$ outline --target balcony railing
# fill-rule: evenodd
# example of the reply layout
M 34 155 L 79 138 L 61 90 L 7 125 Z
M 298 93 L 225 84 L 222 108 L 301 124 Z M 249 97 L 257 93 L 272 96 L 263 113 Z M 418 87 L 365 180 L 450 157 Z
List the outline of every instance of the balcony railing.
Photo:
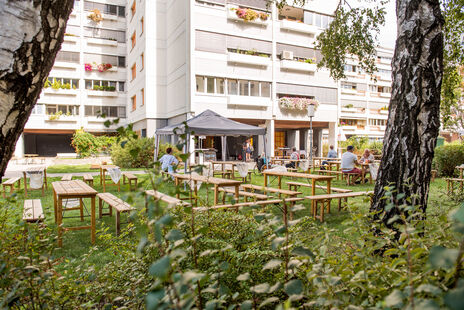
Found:
M 289 60 L 281 60 L 280 65 L 281 69 L 291 70 L 296 71 L 311 72 L 315 72 L 317 69 L 317 65 L 315 64 L 297 61 Z
M 306 23 L 296 21 L 288 20 L 281 20 L 280 23 L 280 28 L 283 29 L 298 32 L 311 34 L 315 35 L 319 32 L 319 28 L 317 26 L 305 24 Z
M 237 53 L 229 52 L 228 57 L 228 62 L 233 63 L 247 64 L 251 65 L 262 66 L 266 67 L 270 65 L 271 62 L 269 57 L 260 56 L 243 54 Z

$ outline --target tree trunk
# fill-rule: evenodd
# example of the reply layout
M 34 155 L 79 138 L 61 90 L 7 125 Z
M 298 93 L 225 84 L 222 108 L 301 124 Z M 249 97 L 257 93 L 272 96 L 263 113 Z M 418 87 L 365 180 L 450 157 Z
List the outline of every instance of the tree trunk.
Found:
M 440 125 L 440 94 L 443 70 L 443 39 L 442 28 L 444 21 L 442 17 L 438 0 L 396 0 L 396 5 L 398 32 L 395 51 L 392 63 L 393 75 L 392 95 L 389 108 L 389 117 L 384 140 L 383 153 L 378 176 L 375 186 L 374 198 L 371 207 L 371 211 L 379 211 L 378 215 L 386 224 L 398 211 L 397 207 L 385 210 L 387 200 L 383 199 L 386 186 L 394 187 L 396 191 L 393 195 L 396 206 L 404 203 L 408 205 L 419 206 L 424 216 L 426 210 L 434 149 Z M 405 194 L 404 198 L 395 196 L 400 193 Z
M 0 0 L 0 134 L 0 181 L 3 176 L 8 162 L 13 154 L 16 143 L 40 94 L 45 81 L 53 65 L 55 57 L 61 46 L 67 22 L 73 6 L 73 0 Z

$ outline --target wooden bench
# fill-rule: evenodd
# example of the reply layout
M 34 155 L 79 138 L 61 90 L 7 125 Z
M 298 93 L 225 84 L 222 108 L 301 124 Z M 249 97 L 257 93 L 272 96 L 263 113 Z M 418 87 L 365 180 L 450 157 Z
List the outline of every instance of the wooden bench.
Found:
M 354 197 L 364 196 L 373 194 L 372 190 L 371 192 L 353 192 L 347 193 L 329 194 L 323 195 L 305 196 L 305 199 L 316 202 L 313 204 L 314 208 L 311 211 L 313 217 L 319 219 L 322 223 L 324 220 L 324 215 L 325 209 L 330 214 L 330 204 L 332 199 L 339 199 L 338 205 L 339 212 L 342 207 L 342 198 L 346 204 L 349 198 Z M 320 202 L 321 204 L 320 211 L 320 215 L 318 215 L 318 206 Z
M 153 190 L 147 190 L 146 192 L 145 190 L 146 196 L 146 197 L 151 196 L 156 200 L 160 200 L 169 204 L 170 205 L 179 205 L 188 206 L 191 204 L 186 202 L 185 202 L 180 199 L 164 194 L 164 193 Z M 148 204 L 148 199 L 146 199 L 146 207 Z
M 24 201 L 23 219 L 25 222 L 32 223 L 39 222 L 43 221 L 44 217 L 43 211 L 40 199 L 29 199 Z
M 359 176 L 361 179 L 362 175 L 360 173 L 342 172 L 342 179 L 346 179 L 347 183 L 348 186 L 353 185 L 354 185 L 353 180 L 355 176 Z
M 445 179 L 447 183 L 447 192 L 448 194 L 454 192 L 454 183 L 460 183 L 460 188 L 461 192 L 463 189 L 463 185 L 464 179 L 458 178 L 445 178 Z
M 2 183 L 3 189 L 3 198 L 6 198 L 6 187 L 10 187 L 10 194 L 12 194 L 14 190 L 14 184 L 17 183 L 17 188 L 19 191 L 21 183 L 21 178 L 19 177 L 13 177 L 15 178 L 11 178 L 6 181 Z
M 61 179 L 61 181 L 71 181 L 73 176 L 72 174 L 68 174 L 64 175 Z
M 132 183 L 134 180 L 134 190 L 138 189 L 137 188 L 138 181 L 137 177 L 133 174 L 128 172 L 124 172 L 122 173 L 123 179 L 123 184 L 126 184 L 126 179 L 127 177 L 130 191 L 132 191 Z
M 205 211 L 210 210 L 231 209 L 235 209 L 237 212 L 239 208 L 243 207 L 260 206 L 264 207 L 271 204 L 280 204 L 284 202 L 289 202 L 290 204 L 294 204 L 295 202 L 304 200 L 304 198 L 298 197 L 293 197 L 291 198 L 282 199 L 264 200 L 253 202 L 246 202 L 234 204 L 220 205 L 213 206 L 209 207 L 197 207 L 192 209 L 195 211 Z
M 289 190 L 293 190 L 297 191 L 300 186 L 312 188 L 312 184 L 296 182 L 294 182 L 290 181 L 292 182 L 287 182 L 287 184 L 289 188 Z M 349 189 L 346 189 L 331 187 L 331 191 L 339 193 L 349 193 L 353 191 Z M 327 188 L 326 186 L 318 185 L 316 185 L 316 188 L 326 190 Z
M 93 186 L 93 176 L 90 174 L 84 174 L 83 176 L 83 180 L 91 186 Z
M 244 197 L 244 201 L 247 202 L 250 197 L 252 201 L 257 200 L 257 201 L 262 200 L 266 200 L 269 198 L 273 198 L 266 195 L 255 193 L 243 191 L 239 191 L 239 196 L 240 196 Z M 223 204 L 225 204 L 225 201 L 226 193 L 235 195 L 235 189 L 227 188 L 220 187 L 218 190 L 224 193 L 222 201 L 223 201 Z
M 214 176 L 215 175 L 221 175 L 222 178 L 232 179 L 233 178 L 232 171 L 233 170 L 229 169 L 224 171 L 222 170 L 214 170 L 213 173 L 213 178 Z
M 136 209 L 124 201 L 110 193 L 107 192 L 103 193 L 96 194 L 99 199 L 99 219 L 104 215 L 108 215 L 112 216 L 112 209 L 114 208 L 116 212 L 116 235 L 120 235 L 120 213 L 124 212 L 128 212 L 132 211 Z M 104 201 L 109 207 L 109 213 L 103 213 L 103 205 Z
M 288 197 L 294 197 L 300 194 L 302 194 L 301 192 L 275 188 L 261 186 L 250 184 L 242 184 L 241 186 L 246 192 L 246 190 L 251 191 L 259 191 L 265 193 L 263 194 L 273 193 L 277 193 L 280 195 L 278 196 L 284 195 Z

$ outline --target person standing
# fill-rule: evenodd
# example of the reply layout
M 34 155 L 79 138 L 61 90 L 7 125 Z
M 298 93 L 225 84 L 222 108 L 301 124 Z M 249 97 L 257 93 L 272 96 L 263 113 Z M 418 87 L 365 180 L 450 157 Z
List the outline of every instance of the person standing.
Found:
M 173 154 L 172 156 L 172 148 L 170 147 L 169 146 L 166 150 L 166 154 L 163 155 L 159 160 L 159 161 L 161 164 L 161 169 L 164 171 L 166 171 L 171 174 L 172 173 L 175 171 L 174 166 L 177 166 L 178 162 L 179 163 L 177 159 Z
M 253 148 L 251 144 L 250 139 L 247 139 L 246 142 L 246 161 L 250 161 L 251 160 L 251 156 L 253 149 L 251 148 Z
M 361 182 L 356 180 L 361 176 L 362 172 L 359 168 L 355 167 L 358 163 L 358 161 L 357 156 L 353 153 L 354 149 L 355 148 L 351 145 L 350 144 L 347 148 L 347 152 L 343 153 L 341 159 L 341 171 L 344 173 L 349 173 L 356 174 L 354 177 L 353 182 L 357 183 L 358 184 Z

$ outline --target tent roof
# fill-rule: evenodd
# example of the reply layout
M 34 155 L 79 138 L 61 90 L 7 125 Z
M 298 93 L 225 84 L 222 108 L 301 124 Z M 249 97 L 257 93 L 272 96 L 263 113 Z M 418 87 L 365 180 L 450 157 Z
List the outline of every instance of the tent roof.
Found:
M 244 136 L 261 135 L 265 134 L 266 130 L 267 129 L 245 124 L 228 119 L 210 110 L 207 110 L 202 113 L 186 121 L 189 131 L 194 133 L 196 135 L 223 136 L 238 136 L 236 135 Z M 156 134 L 161 135 L 165 135 L 180 134 L 184 133 L 184 123 L 178 123 L 180 124 L 170 125 L 156 130 Z M 174 128 L 178 128 L 175 134 L 174 132 Z

